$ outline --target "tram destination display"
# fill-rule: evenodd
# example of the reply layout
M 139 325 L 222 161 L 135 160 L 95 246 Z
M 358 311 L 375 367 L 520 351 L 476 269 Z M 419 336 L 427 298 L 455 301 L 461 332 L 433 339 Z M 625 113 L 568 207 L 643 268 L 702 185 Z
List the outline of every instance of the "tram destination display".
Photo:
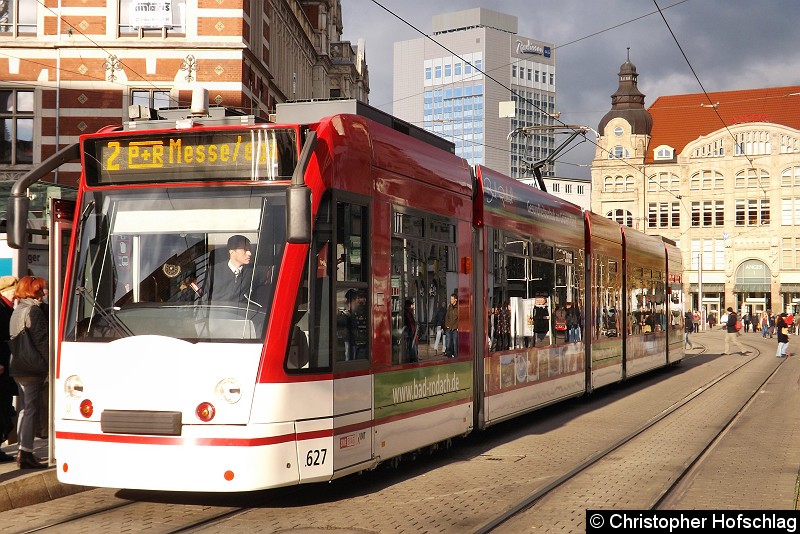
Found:
M 196 181 L 232 181 L 281 180 L 291 178 L 297 159 L 296 132 L 291 129 L 252 129 L 248 130 L 221 130 L 194 132 L 173 132 L 124 135 L 113 137 L 88 137 L 83 140 L 86 180 L 88 185 L 99 185 Z

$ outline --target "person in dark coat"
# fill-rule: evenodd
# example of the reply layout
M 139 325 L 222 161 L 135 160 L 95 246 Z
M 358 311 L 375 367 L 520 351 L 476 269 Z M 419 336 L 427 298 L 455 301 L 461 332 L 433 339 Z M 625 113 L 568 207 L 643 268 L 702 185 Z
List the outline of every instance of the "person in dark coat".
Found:
M 566 302 L 566 323 L 568 335 L 567 342 L 580 342 L 582 338 L 581 332 L 582 322 L 581 312 L 577 305 L 573 306 L 573 302 Z
M 532 311 L 534 338 L 535 339 L 534 344 L 535 345 L 537 341 L 540 342 L 550 333 L 550 314 L 547 302 L 547 297 L 539 296 L 534 298 L 534 306 Z
M 692 350 L 693 345 L 688 335 L 694 331 L 694 323 L 693 321 L 694 317 L 691 311 L 686 311 L 684 316 L 685 340 L 685 346 Z
M 434 318 L 434 324 L 436 333 L 434 345 L 434 354 L 438 354 L 438 349 L 441 340 L 442 351 L 444 354 L 446 347 L 446 338 L 444 328 L 446 309 L 444 305 L 437 308 Z M 491 334 L 491 329 L 493 314 L 490 314 L 490 318 L 489 322 L 490 328 L 490 336 Z
M 414 304 L 412 300 L 406 300 L 404 307 L 404 330 L 407 353 L 410 362 L 414 363 L 419 361 L 418 358 L 418 333 L 414 308 Z
M 786 357 L 789 343 L 789 332 L 788 325 L 786 320 L 788 315 L 785 311 L 779 315 L 776 321 L 776 328 L 778 345 L 777 346 L 776 357 L 781 358 Z
M 10 322 L 13 311 L 13 297 L 17 282 L 16 276 L 2 276 L 0 280 L 0 443 L 5 442 L 14 429 L 14 421 L 15 411 L 13 405 L 13 397 L 17 395 L 17 385 L 11 377 L 9 368 L 10 364 L 11 351 L 8 342 L 10 338 L 9 332 Z M 10 462 L 16 459 L 12 456 L 0 450 L 0 463 Z
M 11 351 L 10 372 L 17 384 L 20 410 L 18 415 L 17 430 L 19 441 L 17 464 L 19 468 L 43 468 L 48 466 L 38 461 L 33 453 L 33 445 L 36 419 L 39 408 L 39 398 L 42 393 L 49 369 L 49 323 L 46 311 L 41 306 L 47 290 L 47 283 L 43 278 L 32 276 L 25 276 L 18 283 L 14 297 L 18 302 L 10 321 Z
M 450 304 L 447 309 L 444 322 L 446 342 L 445 355 L 447 357 L 454 358 L 458 356 L 458 295 L 454 291 L 450 296 Z
M 247 305 L 245 294 L 249 289 L 252 272 L 250 265 L 252 257 L 251 244 L 250 240 L 241 235 L 233 235 L 228 240 L 227 245 L 228 259 L 227 263 L 218 266 L 214 271 L 210 299 L 213 304 Z

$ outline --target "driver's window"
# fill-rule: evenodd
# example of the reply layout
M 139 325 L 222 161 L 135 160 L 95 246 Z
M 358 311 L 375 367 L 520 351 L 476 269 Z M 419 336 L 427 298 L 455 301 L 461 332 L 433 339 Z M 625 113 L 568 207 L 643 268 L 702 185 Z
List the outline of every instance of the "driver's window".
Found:
M 209 268 L 209 247 L 205 233 L 198 234 L 177 234 L 115 235 L 111 236 L 112 257 L 116 274 L 119 282 L 115 287 L 116 294 L 114 300 L 117 307 L 132 303 L 191 303 L 201 298 L 204 292 Z

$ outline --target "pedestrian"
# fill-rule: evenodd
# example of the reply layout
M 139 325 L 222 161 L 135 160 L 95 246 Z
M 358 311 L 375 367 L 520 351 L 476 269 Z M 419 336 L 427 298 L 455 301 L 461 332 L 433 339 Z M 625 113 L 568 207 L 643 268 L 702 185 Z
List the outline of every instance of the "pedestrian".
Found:
M 413 301 L 409 299 L 405 301 L 404 310 L 404 332 L 406 347 L 406 351 L 409 362 L 414 363 L 419 362 L 418 353 L 418 332 L 415 311 L 415 307 Z
M 766 311 L 761 313 L 761 320 L 762 338 L 766 338 L 769 333 L 769 315 Z
M 511 347 L 511 318 L 510 301 L 507 300 L 500 308 L 498 311 L 498 323 L 499 337 L 500 341 L 498 350 L 509 350 Z
M 445 352 L 445 357 L 455 358 L 458 354 L 458 296 L 456 292 L 453 292 L 450 297 L 450 304 L 447 309 L 444 322 L 446 343 Z
M 446 339 L 444 329 L 444 324 L 446 313 L 446 309 L 444 305 L 440 305 L 435 312 L 434 321 L 435 331 L 434 354 L 438 355 L 439 351 L 438 349 L 441 340 L 442 353 L 446 348 Z M 492 331 L 491 327 L 494 314 L 494 307 L 489 315 L 490 335 L 490 339 L 491 339 Z M 491 340 L 489 345 L 491 346 Z
M 572 302 L 566 302 L 566 315 L 567 337 L 567 342 L 580 342 L 582 339 L 581 330 L 582 320 L 581 313 L 576 303 L 574 307 Z
M 686 311 L 684 316 L 685 340 L 685 346 L 689 348 L 689 349 L 693 349 L 693 345 L 688 335 L 694 331 L 694 323 L 693 321 L 694 317 L 691 311 Z
M 9 333 L 10 319 L 13 312 L 13 296 L 16 288 L 17 280 L 14 276 L 2 276 L 0 280 L 0 443 L 5 442 L 13 432 L 16 413 L 13 404 L 13 399 L 18 392 L 16 383 L 10 374 L 10 362 L 11 352 L 8 343 L 10 337 Z M 14 461 L 15 457 L 0 450 L 0 463 Z
M 723 354 L 730 354 L 730 343 L 732 342 L 736 344 L 741 354 L 747 354 L 748 352 L 741 344 L 738 339 L 740 333 L 741 325 L 736 314 L 731 307 L 727 307 L 727 320 L 725 324 L 726 331 L 725 340 L 725 349 Z
M 34 428 L 39 407 L 39 398 L 43 391 L 44 383 L 49 371 L 49 347 L 48 318 L 41 306 L 47 291 L 47 283 L 43 278 L 32 276 L 26 276 L 19 280 L 15 293 L 17 305 L 10 319 L 11 354 L 10 371 L 18 386 L 19 393 L 18 397 L 19 405 L 17 428 L 19 447 L 16 464 L 21 468 L 46 468 L 46 464 L 40 462 L 33 454 Z
M 766 312 L 768 313 L 769 323 L 769 330 L 770 338 L 772 339 L 774 335 L 775 329 L 775 322 L 776 318 L 774 314 L 769 310 Z
M 786 357 L 789 343 L 789 329 L 786 320 L 788 313 L 782 312 L 776 321 L 777 337 L 778 344 L 776 352 L 776 357 L 781 358 Z

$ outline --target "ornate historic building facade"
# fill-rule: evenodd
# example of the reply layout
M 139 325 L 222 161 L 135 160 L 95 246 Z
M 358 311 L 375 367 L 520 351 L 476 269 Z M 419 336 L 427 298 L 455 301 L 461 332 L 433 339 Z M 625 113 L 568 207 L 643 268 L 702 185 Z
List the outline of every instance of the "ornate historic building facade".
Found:
M 619 88 L 612 96 L 612 107 L 597 127 L 601 135 L 592 168 L 592 210 L 647 233 L 662 235 L 679 243 L 684 260 L 687 307 L 717 315 L 728 307 L 755 313 L 765 310 L 800 310 L 800 234 L 796 231 L 800 220 L 800 86 L 666 96 L 658 98 L 650 108 L 644 108 L 644 96 L 638 89 L 636 68 L 628 59 L 619 70 Z
M 126 120 L 129 104 L 143 104 L 152 108 L 189 106 L 193 87 L 203 87 L 209 91 L 210 104 L 229 107 L 267 118 L 278 103 L 293 100 L 340 97 L 368 102 L 369 82 L 363 41 L 355 51 L 350 42 L 342 41 L 341 0 L 93 0 L 0 0 L 0 142 L 0 182 L 11 182 L 62 147 L 77 141 L 79 135 Z M 52 181 L 74 185 L 80 168 L 76 162 L 59 171 Z M 0 192 L 0 204 L 6 197 Z

